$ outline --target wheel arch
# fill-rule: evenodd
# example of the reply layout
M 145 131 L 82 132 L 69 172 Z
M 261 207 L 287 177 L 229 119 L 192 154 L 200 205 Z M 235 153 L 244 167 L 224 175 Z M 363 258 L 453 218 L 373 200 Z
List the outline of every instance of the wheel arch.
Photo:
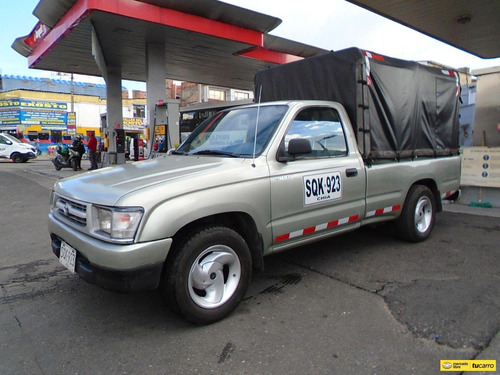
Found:
M 434 197 L 434 202 L 436 206 L 436 212 L 441 212 L 442 210 L 442 203 L 440 198 L 440 194 L 436 181 L 433 179 L 430 178 L 426 179 L 422 179 L 414 182 L 409 188 L 407 192 L 407 196 L 413 186 L 422 185 L 428 187 L 431 191 Z
M 170 251 L 167 257 L 166 262 L 175 255 L 176 249 L 183 241 L 193 235 L 193 233 L 203 227 L 211 225 L 218 225 L 230 228 L 242 236 L 249 247 L 252 259 L 252 266 L 254 270 L 260 271 L 264 269 L 263 252 L 263 242 L 262 237 L 258 231 L 255 223 L 251 216 L 246 213 L 240 212 L 224 212 L 201 218 L 187 224 L 178 231 L 173 237 L 173 251 Z
M 17 151 L 15 151 L 11 153 L 10 158 L 11 160 L 16 161 L 22 161 L 24 159 L 24 155 L 21 153 Z M 19 157 L 21 159 L 16 159 Z

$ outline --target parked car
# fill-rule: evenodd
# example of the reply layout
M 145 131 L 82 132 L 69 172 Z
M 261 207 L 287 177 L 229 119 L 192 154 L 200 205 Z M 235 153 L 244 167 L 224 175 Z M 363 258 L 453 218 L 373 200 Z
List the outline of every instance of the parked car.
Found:
M 0 133 L 0 158 L 4 158 L 9 159 L 16 163 L 23 162 L 27 162 L 28 160 L 36 158 L 37 153 L 35 147 L 27 143 L 23 143 L 19 140 L 13 136 L 7 133 Z

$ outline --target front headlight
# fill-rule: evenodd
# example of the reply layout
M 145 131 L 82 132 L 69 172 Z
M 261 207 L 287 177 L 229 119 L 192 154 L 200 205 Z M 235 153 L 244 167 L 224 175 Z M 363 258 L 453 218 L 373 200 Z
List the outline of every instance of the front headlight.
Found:
M 137 229 L 143 214 L 143 210 L 140 208 L 112 208 L 96 207 L 97 215 L 97 227 L 96 229 L 109 235 L 110 239 L 122 240 L 126 240 L 130 241 L 134 239 Z

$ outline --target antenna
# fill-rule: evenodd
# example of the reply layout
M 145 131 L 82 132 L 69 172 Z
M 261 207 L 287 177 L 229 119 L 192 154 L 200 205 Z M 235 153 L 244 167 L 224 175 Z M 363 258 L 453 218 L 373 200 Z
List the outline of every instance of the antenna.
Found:
M 252 167 L 256 168 L 255 161 L 256 149 L 257 143 L 258 127 L 260 111 L 261 98 L 262 90 L 262 84 L 259 88 L 258 103 L 257 112 L 255 129 L 254 142 L 253 152 L 252 161 Z

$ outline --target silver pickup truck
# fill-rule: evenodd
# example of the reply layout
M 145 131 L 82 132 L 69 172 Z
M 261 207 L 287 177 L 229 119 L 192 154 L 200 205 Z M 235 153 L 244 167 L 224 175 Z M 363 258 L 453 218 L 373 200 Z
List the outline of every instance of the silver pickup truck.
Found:
M 422 241 L 429 236 L 433 228 L 436 212 L 441 211 L 441 200 L 458 193 L 460 176 L 460 159 L 458 155 L 409 158 L 396 161 L 383 160 L 367 163 L 361 156 L 349 118 L 343 106 L 335 102 L 319 101 L 279 101 L 234 108 L 218 113 L 198 127 L 183 144 L 170 155 L 86 173 L 56 182 L 52 193 L 49 226 L 53 251 L 65 266 L 86 281 L 112 290 L 132 291 L 159 287 L 172 309 L 193 322 L 208 323 L 222 319 L 234 310 L 247 291 L 253 269 L 263 269 L 263 256 L 354 230 L 363 225 L 393 220 L 397 234 L 407 241 Z

